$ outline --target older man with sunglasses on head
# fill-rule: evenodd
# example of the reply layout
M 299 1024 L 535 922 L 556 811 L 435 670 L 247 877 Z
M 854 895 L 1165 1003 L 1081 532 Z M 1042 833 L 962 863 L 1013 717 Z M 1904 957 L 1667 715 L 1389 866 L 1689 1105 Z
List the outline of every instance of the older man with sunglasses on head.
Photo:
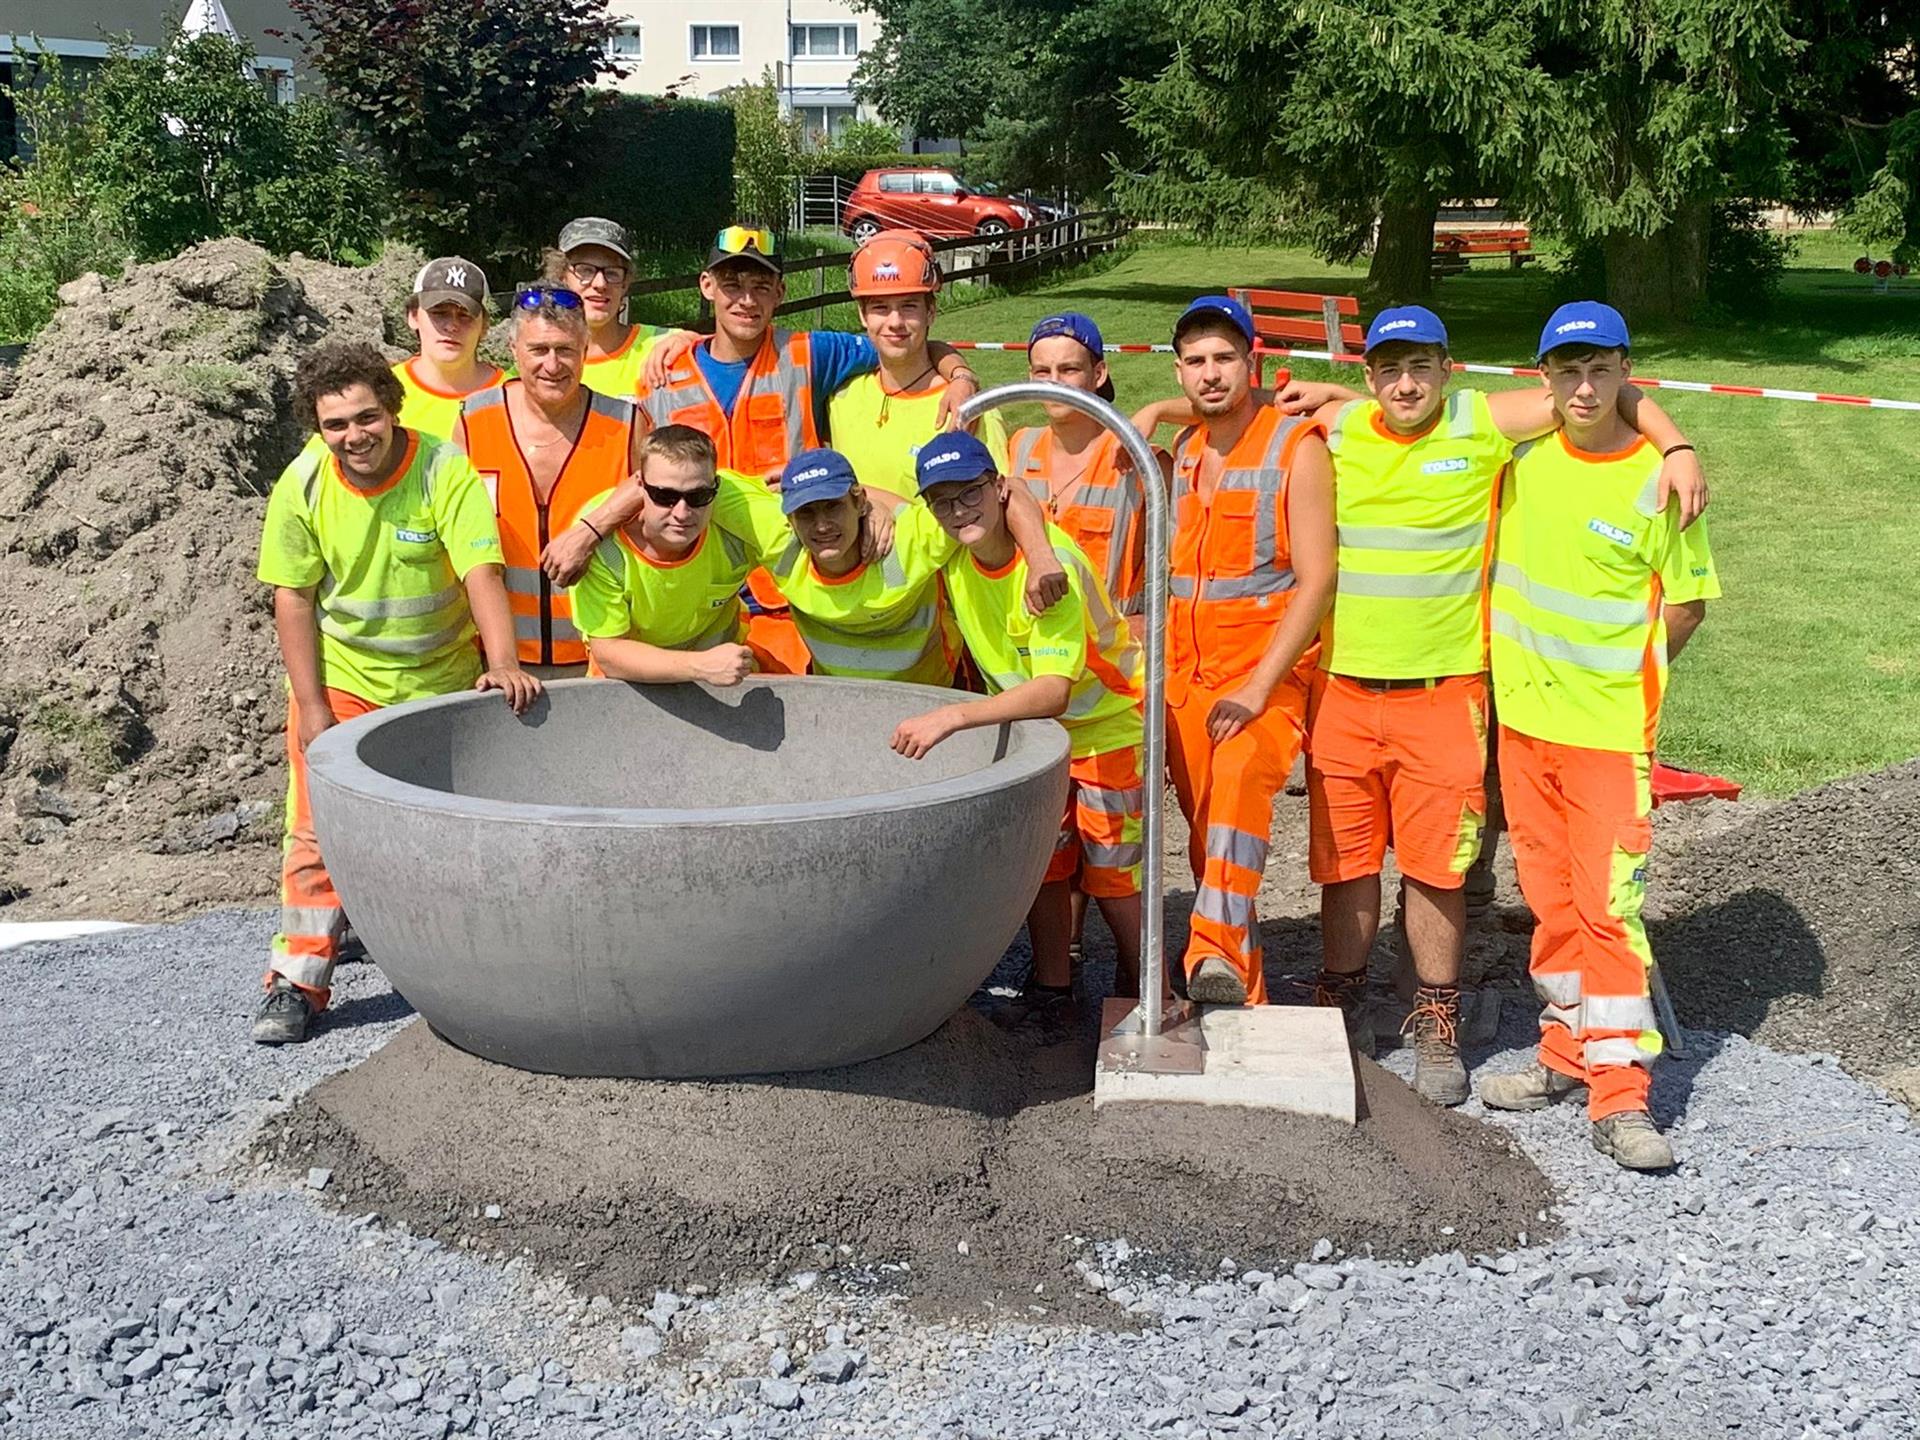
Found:
M 642 437 L 633 402 L 596 393 L 582 383 L 590 331 L 580 295 L 558 285 L 532 284 L 517 289 L 510 320 L 515 379 L 466 400 L 453 438 L 469 457 L 492 498 L 499 529 L 520 664 L 546 679 L 584 675 L 587 649 L 573 622 L 570 597 L 540 569 L 540 553 L 551 537 L 569 528 L 592 499 L 616 486 L 638 467 Z
M 825 445 L 827 399 L 849 380 L 876 369 L 880 355 L 867 337 L 832 331 L 790 331 L 774 327 L 775 313 L 786 293 L 776 240 L 770 230 L 735 225 L 719 231 L 700 279 L 701 294 L 715 310 L 715 334 L 694 344 L 665 339 L 654 348 L 638 393 L 642 424 L 648 428 L 670 424 L 689 425 L 713 438 L 719 467 L 762 477 L 775 489 L 782 471 L 796 454 Z M 642 502 L 636 485 L 626 485 L 585 518 L 590 524 L 556 537 L 542 555 L 548 576 L 558 584 L 577 580 L 600 537 L 634 518 Z M 805 670 L 809 658 L 771 576 L 757 571 L 752 580 L 753 638 L 791 670 Z M 936 342 L 929 348 L 939 375 L 949 383 L 945 398 L 949 412 L 975 393 L 979 385 L 958 351 Z

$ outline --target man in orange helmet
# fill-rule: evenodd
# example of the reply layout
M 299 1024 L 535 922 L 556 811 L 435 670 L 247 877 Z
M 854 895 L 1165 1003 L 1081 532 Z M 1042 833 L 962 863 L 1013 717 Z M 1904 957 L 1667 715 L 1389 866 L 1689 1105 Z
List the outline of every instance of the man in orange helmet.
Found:
M 932 249 L 918 232 L 888 229 L 858 248 L 849 264 L 849 286 L 868 338 L 879 358 L 878 369 L 851 378 L 833 392 L 828 404 L 828 421 L 834 447 L 851 462 L 863 486 L 912 497 L 917 491 L 916 458 L 921 448 L 945 428 L 943 401 L 949 383 L 939 375 L 929 347 L 941 277 Z M 990 411 L 976 427 L 1003 474 L 1008 464 L 1007 434 L 1000 414 Z

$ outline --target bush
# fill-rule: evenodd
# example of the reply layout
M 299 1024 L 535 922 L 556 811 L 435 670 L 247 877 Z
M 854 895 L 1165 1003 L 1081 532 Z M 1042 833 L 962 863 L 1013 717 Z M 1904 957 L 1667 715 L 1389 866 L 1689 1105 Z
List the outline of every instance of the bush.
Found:
M 723 97 L 734 113 L 735 127 L 734 217 L 745 222 L 785 229 L 789 216 L 796 178 L 804 172 L 805 155 L 801 122 L 782 114 L 778 89 L 769 70 L 758 83 L 736 87 Z
M 1763 313 L 1769 308 L 1796 246 L 1794 239 L 1770 230 L 1758 201 L 1725 201 L 1715 207 L 1709 231 L 1705 285 L 1707 304 L 1733 314 Z
M 831 153 L 857 157 L 898 152 L 901 135 L 896 128 L 877 121 L 856 119 L 844 124 L 826 149 Z
M 604 157 L 588 184 L 565 202 L 566 215 L 598 214 L 621 221 L 649 249 L 659 251 L 690 247 L 705 252 L 716 232 L 730 222 L 734 214 L 735 114 L 728 105 L 691 99 L 663 99 L 622 95 L 610 97 L 592 119 L 585 142 L 589 153 Z

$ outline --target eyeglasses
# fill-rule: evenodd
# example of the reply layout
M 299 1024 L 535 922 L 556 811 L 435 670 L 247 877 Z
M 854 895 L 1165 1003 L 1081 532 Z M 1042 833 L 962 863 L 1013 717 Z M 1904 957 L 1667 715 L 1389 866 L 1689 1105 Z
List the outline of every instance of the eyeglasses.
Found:
M 729 254 L 738 255 L 753 250 L 770 259 L 776 255 L 775 240 L 772 231 L 766 228 L 731 225 L 719 231 L 715 238 L 714 249 Z
M 992 482 L 982 479 L 952 494 L 936 499 L 928 498 L 928 504 L 935 516 L 943 518 L 979 509 Z
M 514 308 L 518 310 L 535 311 L 546 305 L 570 310 L 582 308 L 582 299 L 577 293 L 563 287 L 540 284 L 522 284 L 515 289 Z
M 628 282 L 629 270 L 626 265 L 599 265 L 588 262 L 569 262 L 567 268 L 570 275 L 583 286 L 592 283 L 596 277 L 604 277 L 609 286 L 618 287 Z
M 692 510 L 704 509 L 712 505 L 717 497 L 720 487 L 715 483 L 693 490 L 673 490 L 642 481 L 641 485 L 648 498 L 663 509 L 670 510 L 683 501 Z

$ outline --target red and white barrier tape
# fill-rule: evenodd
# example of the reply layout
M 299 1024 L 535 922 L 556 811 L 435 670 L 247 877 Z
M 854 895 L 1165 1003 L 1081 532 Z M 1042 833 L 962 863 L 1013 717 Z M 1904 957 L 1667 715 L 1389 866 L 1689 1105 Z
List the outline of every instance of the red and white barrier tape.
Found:
M 1659 388 L 1686 392 L 1842 405 L 1851 407 L 1920 412 L 1920 401 L 1858 396 L 1767 387 L 1663 379 L 1635 374 L 1632 383 L 1645 388 Z M 1363 357 L 1357 354 L 1261 345 L 1257 355 L 1360 364 Z M 1536 368 L 1484 365 L 1455 362 L 1453 369 L 1458 372 L 1515 377 L 1537 377 L 1542 373 Z M 1026 343 L 951 341 L 955 349 L 987 351 L 1026 351 Z M 1168 344 L 1105 345 L 1107 353 L 1138 354 L 1171 354 L 1174 346 Z

